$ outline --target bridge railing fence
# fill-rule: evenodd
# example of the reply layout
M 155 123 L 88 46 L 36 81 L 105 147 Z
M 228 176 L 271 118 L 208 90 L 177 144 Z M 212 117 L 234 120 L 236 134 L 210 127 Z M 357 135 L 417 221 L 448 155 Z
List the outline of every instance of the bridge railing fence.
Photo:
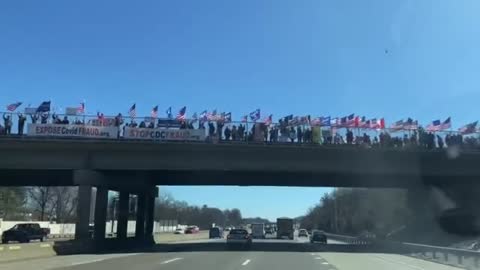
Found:
M 372 238 L 359 237 L 327 233 L 328 240 L 329 239 L 340 241 L 350 244 L 359 245 L 377 245 L 383 247 L 387 250 L 391 250 L 414 257 L 439 263 L 469 269 L 480 269 L 480 251 L 439 246 L 420 244 L 416 243 L 400 242 L 391 241 Z

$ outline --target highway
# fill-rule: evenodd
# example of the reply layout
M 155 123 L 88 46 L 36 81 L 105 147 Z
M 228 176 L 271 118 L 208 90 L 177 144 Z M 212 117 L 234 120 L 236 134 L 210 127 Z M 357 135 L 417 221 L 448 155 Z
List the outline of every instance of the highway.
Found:
M 51 269 L 86 270 L 129 270 L 133 269 L 144 270 L 158 269 L 175 270 L 211 270 L 215 269 L 234 270 L 263 270 L 268 269 L 293 270 L 315 269 L 320 270 L 356 270 L 361 269 L 380 270 L 387 269 L 432 270 L 461 269 L 454 267 L 440 264 L 402 255 L 377 253 L 318 252 L 299 252 L 298 250 L 266 251 L 253 250 L 218 250 L 210 251 L 206 249 L 175 251 L 177 252 L 157 251 L 133 253 L 57 256 L 4 263 L 0 264 L 0 270 L 46 270 Z M 307 245 L 307 237 L 293 240 L 277 240 L 273 239 L 255 240 L 253 246 L 257 243 L 269 244 L 281 246 L 286 244 Z M 205 239 L 186 242 L 182 244 L 205 245 L 223 245 L 226 239 Z M 343 243 L 336 241 L 328 241 L 333 246 Z

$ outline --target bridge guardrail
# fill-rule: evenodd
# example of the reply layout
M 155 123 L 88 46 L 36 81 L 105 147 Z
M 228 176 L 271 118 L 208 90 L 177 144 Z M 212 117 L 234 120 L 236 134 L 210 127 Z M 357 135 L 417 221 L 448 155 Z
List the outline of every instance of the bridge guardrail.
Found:
M 470 268 L 480 268 L 480 252 L 471 250 L 453 248 L 420 244 L 412 243 L 396 243 L 401 245 L 403 249 L 411 254 L 411 255 L 427 259 L 446 264 Z
M 326 234 L 328 239 L 330 239 L 345 242 L 349 244 L 360 245 L 365 245 L 372 244 L 372 239 L 362 238 L 363 237 L 358 237 L 343 235 L 328 233 L 324 233 Z
M 471 250 L 439 246 L 421 244 L 405 242 L 399 242 L 380 240 L 374 238 L 370 239 L 345 235 L 326 233 L 327 237 L 331 239 L 357 245 L 367 245 L 371 244 L 380 245 L 392 250 L 401 251 L 399 252 L 423 259 L 430 260 L 439 263 L 470 269 L 480 269 L 480 252 Z

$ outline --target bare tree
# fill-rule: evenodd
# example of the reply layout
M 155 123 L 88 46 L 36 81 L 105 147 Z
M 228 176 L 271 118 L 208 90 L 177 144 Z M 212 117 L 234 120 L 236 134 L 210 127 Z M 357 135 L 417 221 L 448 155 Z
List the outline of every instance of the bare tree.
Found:
M 57 223 L 62 223 L 71 221 L 75 219 L 75 212 L 78 200 L 77 187 L 58 186 L 60 187 L 53 187 L 52 210 L 54 214 Z
M 47 212 L 51 213 L 52 209 L 52 204 L 54 196 L 53 188 L 46 186 L 37 186 L 35 187 L 30 187 L 28 190 L 28 195 L 31 205 L 33 211 L 38 214 L 40 221 L 44 221 L 46 216 Z

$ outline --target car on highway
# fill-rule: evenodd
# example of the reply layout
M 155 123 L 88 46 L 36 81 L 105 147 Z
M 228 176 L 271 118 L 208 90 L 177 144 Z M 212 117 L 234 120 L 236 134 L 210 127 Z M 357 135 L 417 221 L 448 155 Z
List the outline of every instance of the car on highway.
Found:
M 194 234 L 199 232 L 199 228 L 196 226 L 190 226 L 185 229 L 185 234 Z
M 251 236 L 246 229 L 234 229 L 232 230 L 231 230 L 227 237 L 227 247 L 240 247 L 247 248 L 251 246 L 252 242 L 252 238 Z
M 47 237 L 50 233 L 50 228 L 41 228 L 38 223 L 20 223 L 22 224 L 17 224 L 8 230 L 3 232 L 1 238 L 2 243 L 5 244 L 11 241 L 17 241 L 22 243 L 26 243 L 32 240 L 36 240 L 45 241 Z
M 209 231 L 209 238 L 211 239 L 218 238 L 222 238 L 224 237 L 224 233 L 222 229 L 223 228 L 217 227 L 211 227 Z
M 274 232 L 273 228 L 269 227 L 268 226 L 265 230 L 265 234 L 268 235 L 266 234 L 270 234 L 270 235 L 274 233 Z
M 325 233 L 325 232 L 318 230 L 314 230 L 310 238 L 310 242 L 313 243 L 320 243 L 327 244 L 327 237 Z
M 174 232 L 174 234 L 184 234 L 185 232 L 185 230 L 181 228 L 177 228 Z
M 309 235 L 306 229 L 300 229 L 298 235 L 298 237 L 308 237 Z

